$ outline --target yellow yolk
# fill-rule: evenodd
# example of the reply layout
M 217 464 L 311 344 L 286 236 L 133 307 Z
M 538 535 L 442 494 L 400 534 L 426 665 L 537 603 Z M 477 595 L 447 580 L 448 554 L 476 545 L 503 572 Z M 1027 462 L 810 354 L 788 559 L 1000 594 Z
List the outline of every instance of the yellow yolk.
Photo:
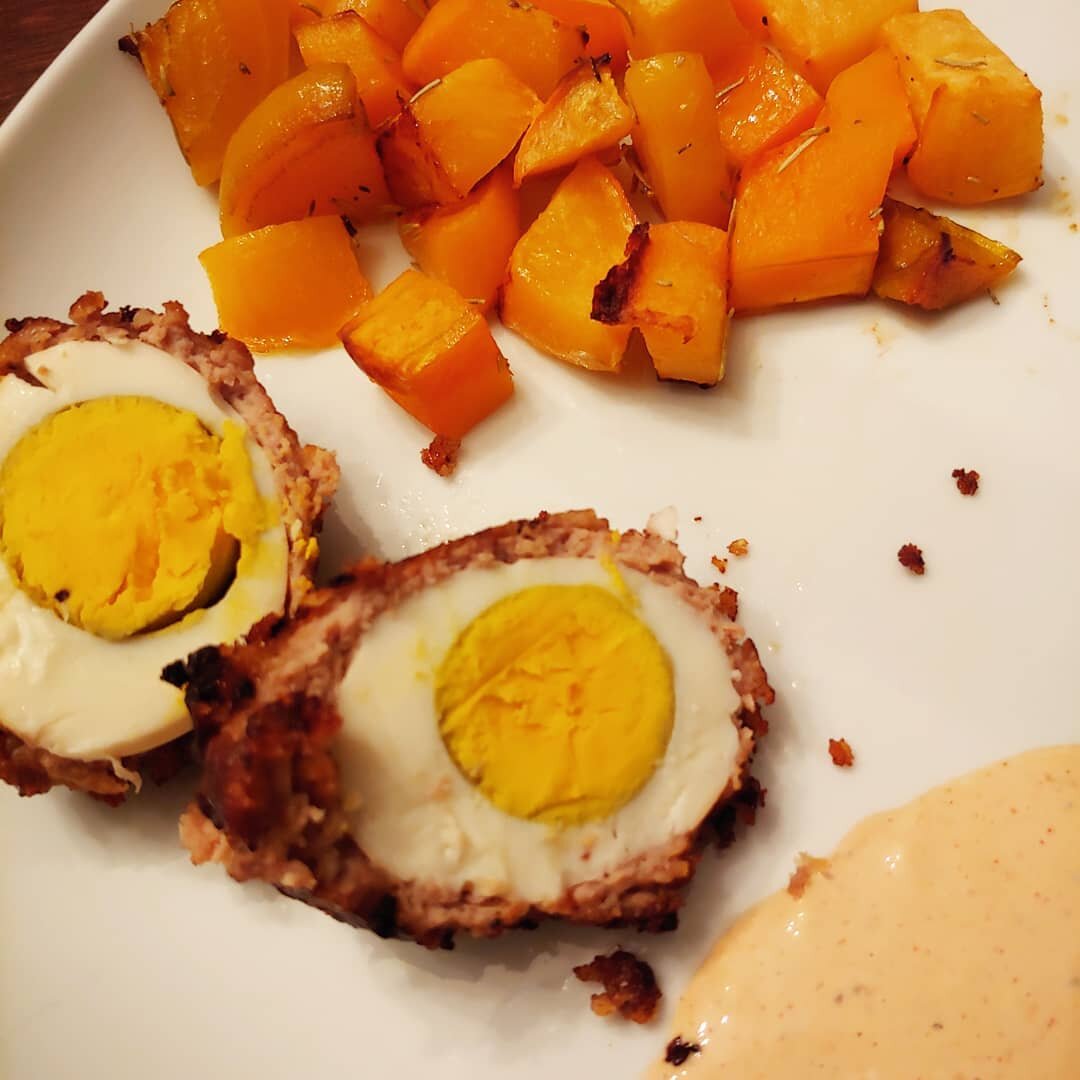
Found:
M 495 806 L 517 818 L 570 826 L 606 817 L 629 801 L 645 784 L 664 755 L 672 731 L 674 708 L 672 672 L 668 657 L 646 625 L 613 593 L 596 585 L 549 585 L 524 589 L 502 599 L 480 614 L 458 637 L 437 672 L 435 698 L 442 738 L 457 767 Z
M 86 401 L 55 414 L 25 433 L 0 467 L 0 546 L 13 577 L 29 596 L 74 624 L 103 638 L 118 639 L 163 626 L 217 598 L 234 572 L 239 549 L 255 540 L 268 523 L 266 508 L 255 487 L 241 425 L 226 420 L 222 438 L 210 433 L 194 414 L 144 397 L 110 397 Z

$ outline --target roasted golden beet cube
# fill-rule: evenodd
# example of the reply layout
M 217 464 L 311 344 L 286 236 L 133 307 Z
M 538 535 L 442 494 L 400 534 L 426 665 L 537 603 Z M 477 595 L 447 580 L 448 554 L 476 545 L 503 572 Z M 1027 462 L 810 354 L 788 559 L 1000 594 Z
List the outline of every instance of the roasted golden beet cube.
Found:
M 350 11 L 357 13 L 371 28 L 399 54 L 420 26 L 423 17 L 402 0 L 316 0 L 313 5 L 325 16 Z
M 693 222 L 671 222 L 654 225 L 642 224 L 636 226 L 628 242 L 624 262 L 614 267 L 594 291 L 593 318 L 605 323 L 635 327 L 640 330 L 659 378 L 692 382 L 711 387 L 723 377 L 729 316 L 727 297 L 728 273 L 728 235 L 721 229 Z
M 958 10 L 940 10 L 896 17 L 886 24 L 880 35 L 899 63 L 918 132 L 918 142 L 907 166 L 912 185 L 928 196 L 962 204 L 982 203 L 1031 191 L 1041 186 L 1043 143 L 1041 94 L 1028 77 Z
M 715 109 L 715 89 L 701 54 L 690 52 L 674 52 L 633 61 L 626 70 L 625 91 L 637 117 L 632 137 L 634 148 L 665 217 L 672 220 L 695 221 L 725 227 L 730 214 L 735 167 L 722 142 Z
M 584 44 L 584 51 L 591 57 L 598 58 L 607 56 L 614 71 L 619 75 L 626 69 L 628 44 L 628 27 L 624 17 L 617 7 L 608 0 L 533 0 L 534 6 L 548 13 L 564 26 L 583 29 L 588 39 Z
M 877 295 L 929 310 L 947 308 L 985 292 L 1011 274 L 1021 260 L 1020 255 L 1003 244 L 990 239 L 943 216 L 886 198 L 883 209 L 884 227 L 872 288 Z
M 582 160 L 562 182 L 549 203 L 514 248 L 500 302 L 502 322 L 538 348 L 577 365 L 593 370 L 614 371 L 619 368 L 630 335 L 630 327 L 604 325 L 591 319 L 594 288 L 612 266 L 621 259 L 636 218 L 616 178 L 592 157 Z
M 631 25 L 630 50 L 635 59 L 643 59 L 661 54 L 677 52 L 695 52 L 701 54 L 714 77 L 719 79 L 744 52 L 750 39 L 739 21 L 729 0 L 619 0 Z
M 434 434 L 457 440 L 507 400 L 513 392 L 512 375 L 481 314 L 450 286 L 419 271 L 407 270 L 370 301 L 340 331 L 341 339 L 353 361 L 400 405 Z

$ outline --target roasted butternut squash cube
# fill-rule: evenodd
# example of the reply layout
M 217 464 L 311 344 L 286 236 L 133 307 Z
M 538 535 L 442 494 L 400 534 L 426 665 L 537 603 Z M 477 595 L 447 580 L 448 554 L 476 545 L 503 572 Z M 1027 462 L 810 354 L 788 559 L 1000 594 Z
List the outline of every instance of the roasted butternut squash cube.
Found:
M 621 75 L 627 64 L 628 29 L 625 19 L 616 6 L 608 0 L 534 0 L 534 6 L 550 14 L 564 26 L 584 29 L 587 39 L 583 47 L 588 56 L 595 58 L 607 56 L 614 72 Z
M 725 70 L 721 78 L 716 80 L 716 109 L 721 139 L 734 164 L 739 167 L 758 154 L 781 144 L 810 127 L 822 106 L 822 98 L 814 88 L 773 51 L 755 41 L 748 48 L 743 59 Z
M 391 194 L 404 207 L 415 207 L 434 202 L 451 202 L 463 197 L 510 153 L 542 106 L 538 97 L 499 59 L 469 61 L 413 98 L 380 137 L 378 144 Z
M 614 148 L 631 132 L 634 120 L 633 112 L 620 96 L 608 65 L 586 63 L 573 70 L 564 78 L 532 122 L 521 141 L 514 163 L 514 182 L 517 187 L 530 176 L 552 171 L 574 163 L 586 156 Z
M 371 288 L 359 268 L 349 235 L 340 218 L 324 216 L 276 225 L 226 239 L 200 253 L 199 258 L 209 278 L 222 330 L 245 341 L 253 350 L 266 351 L 288 347 L 317 348 L 337 343 L 337 329 L 371 297 Z
M 158 21 L 122 40 L 122 47 L 138 56 L 147 77 L 169 117 L 179 145 L 198 185 L 208 185 L 219 179 L 228 141 L 249 111 L 288 76 L 291 40 L 288 3 L 278 0 L 177 0 Z
M 222 170 L 219 199 L 222 234 L 227 237 L 303 217 L 330 213 L 348 216 L 354 223 L 370 220 L 384 211 L 389 199 L 372 133 L 358 99 L 354 77 L 344 64 L 314 66 L 277 87 L 246 117 L 231 140 Z
M 580 29 L 562 24 L 546 12 L 528 3 L 504 0 L 441 0 L 430 12 L 404 50 L 403 64 L 406 75 L 422 86 L 446 75 L 468 61 L 483 58 L 499 58 L 543 100 L 549 96 L 561 78 L 585 52 L 584 37 Z
M 714 385 L 723 377 L 729 316 L 727 297 L 728 271 L 728 234 L 721 229 L 693 222 L 672 222 L 653 225 L 643 223 L 635 227 L 628 242 L 624 262 L 614 267 L 594 291 L 593 318 L 606 323 L 639 328 L 659 378 L 692 382 L 704 386 Z
M 508 162 L 479 184 L 467 199 L 452 205 L 426 208 L 403 215 L 399 220 L 399 231 L 406 250 L 424 272 L 452 286 L 482 313 L 491 308 L 506 274 L 511 253 L 522 232 L 519 196 L 512 183 L 510 167 Z
M 582 367 L 600 371 L 618 370 L 629 339 L 630 327 L 604 325 L 591 319 L 593 291 L 612 265 L 622 259 L 625 246 L 636 219 L 620 185 L 611 172 L 592 158 L 582 160 L 557 188 L 552 199 L 515 246 L 500 301 L 502 321 L 539 349 Z
M 385 41 L 399 54 L 419 27 L 423 17 L 402 0 L 314 0 L 315 6 L 321 8 L 325 16 L 354 10 Z
M 714 77 L 718 79 L 743 57 L 750 39 L 737 17 L 729 0 L 620 0 L 630 24 L 630 52 L 637 59 L 669 53 L 695 52 L 701 54 Z
M 863 295 L 869 290 L 878 251 L 880 206 L 895 160 L 913 143 L 914 131 L 896 65 L 885 50 L 879 50 L 834 79 L 814 128 L 746 165 L 738 185 L 731 251 L 731 295 L 735 310 L 758 309 L 840 295 Z
M 400 57 L 388 43 L 379 37 L 363 19 L 352 10 L 328 18 L 309 22 L 296 27 L 294 33 L 305 64 L 309 67 L 327 63 L 345 63 L 355 78 L 357 91 L 370 124 L 376 127 L 401 110 L 401 103 L 411 97 L 414 89 L 406 78 L 400 64 Z
M 676 51 L 632 62 L 627 69 L 624 89 L 637 117 L 632 136 L 634 148 L 664 214 L 670 220 L 697 221 L 726 228 L 730 213 L 735 170 L 722 142 L 716 118 L 713 83 L 701 54 Z
M 897 14 L 918 11 L 918 0 L 800 0 L 733 0 L 737 11 L 747 26 L 760 32 L 774 44 L 784 58 L 821 93 L 825 92 L 837 74 L 869 54 L 878 44 L 877 35 L 882 24 Z
M 514 389 L 509 366 L 499 350 L 483 317 L 447 284 L 416 270 L 407 270 L 365 306 L 340 331 L 341 340 L 355 363 L 402 407 L 435 434 L 458 440 L 508 399 Z
M 884 228 L 872 289 L 879 296 L 929 310 L 947 308 L 985 292 L 1011 274 L 1021 260 L 1019 254 L 1007 247 L 957 223 L 946 217 L 887 198 L 883 207 Z
M 886 24 L 881 35 L 900 65 L 918 132 L 918 143 L 908 165 L 908 177 L 918 190 L 931 197 L 962 204 L 988 202 L 1033 190 L 1042 185 L 1043 132 L 1041 94 L 1028 77 L 958 10 L 940 10 L 896 17 Z

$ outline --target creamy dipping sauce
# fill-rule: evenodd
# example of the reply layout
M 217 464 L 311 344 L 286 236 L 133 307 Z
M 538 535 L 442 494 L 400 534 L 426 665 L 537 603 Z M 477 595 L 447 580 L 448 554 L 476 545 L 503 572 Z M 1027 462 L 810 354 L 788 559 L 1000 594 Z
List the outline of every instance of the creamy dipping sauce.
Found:
M 648 1076 L 788 1080 L 814 1076 L 876 1080 L 1074 1079 L 1080 1075 L 1080 749 L 1080 745 L 1032 751 L 988 767 L 933 790 L 898 810 L 868 818 L 845 837 L 825 873 L 814 873 L 799 900 L 783 890 L 751 910 L 718 942 L 677 1009 L 672 1035 L 701 1048 L 681 1065 L 658 1063 Z

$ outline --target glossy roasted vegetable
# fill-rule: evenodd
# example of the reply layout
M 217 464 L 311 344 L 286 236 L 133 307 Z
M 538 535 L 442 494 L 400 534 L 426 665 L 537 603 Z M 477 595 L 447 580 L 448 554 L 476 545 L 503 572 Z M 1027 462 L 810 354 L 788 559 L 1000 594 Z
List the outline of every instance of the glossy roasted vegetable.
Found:
M 482 313 L 491 308 L 506 275 L 510 255 L 521 233 L 519 196 L 512 183 L 510 167 L 507 162 L 479 184 L 468 198 L 452 205 L 426 208 L 403 215 L 399 221 L 399 231 L 406 250 L 424 272 L 452 286 Z
M 502 321 L 538 348 L 581 367 L 602 371 L 618 370 L 630 335 L 629 327 L 604 325 L 591 319 L 594 287 L 614 264 L 620 260 L 636 218 L 616 178 L 593 158 L 586 158 L 561 182 L 550 202 L 514 248 L 500 302 Z
M 543 100 L 548 97 L 560 79 L 587 50 L 581 29 L 562 24 L 546 12 L 528 3 L 504 0 L 439 0 L 403 52 L 403 64 L 406 74 L 421 86 L 446 75 L 468 61 L 488 57 L 500 59 Z
M 415 87 L 407 80 L 401 67 L 399 54 L 385 41 L 355 12 L 347 11 L 329 18 L 310 22 L 296 27 L 294 33 L 305 64 L 310 67 L 328 63 L 345 63 L 356 79 L 356 90 L 364 107 L 369 123 L 375 128 L 400 111 L 401 103 L 411 97 Z
M 252 349 L 264 351 L 288 347 L 311 348 L 326 347 L 336 342 L 338 329 L 371 295 L 370 286 L 358 267 L 350 237 L 340 218 L 323 216 L 276 225 L 224 240 L 202 252 L 199 258 L 209 278 L 222 330 L 245 341 Z
M 701 54 L 714 78 L 721 78 L 744 54 L 749 37 L 737 18 L 729 0 L 619 0 L 631 25 L 630 50 L 634 59 L 641 60 L 661 54 L 680 52 L 695 52 Z
M 731 294 L 735 310 L 758 309 L 840 295 L 863 295 L 869 290 L 878 251 L 880 207 L 893 166 L 914 142 L 914 131 L 903 87 L 892 55 L 882 48 L 843 73 L 833 83 L 813 129 L 751 163 L 744 171 L 738 187 L 731 253 Z
M 528 177 L 562 168 L 590 155 L 614 148 L 630 133 L 634 120 L 633 112 L 620 96 L 609 68 L 596 63 L 583 63 L 565 77 L 533 120 L 521 141 L 514 162 L 514 182 L 517 187 Z
M 249 114 L 231 140 L 223 167 L 219 196 L 221 228 L 226 237 L 278 223 L 320 214 L 342 214 L 355 223 L 370 220 L 386 210 L 388 196 L 372 133 L 356 93 L 355 79 L 345 64 L 315 66 L 276 88 Z
M 884 225 L 878 260 L 873 279 L 873 290 L 877 295 L 929 310 L 947 308 L 988 290 L 1012 273 L 1022 259 L 1015 251 L 943 216 L 886 198 L 882 218 Z
M 640 330 L 659 378 L 692 382 L 711 387 L 723 377 L 729 313 L 727 299 L 728 259 L 728 234 L 721 229 L 693 222 L 671 222 L 656 225 L 642 224 L 636 226 L 628 242 L 624 261 L 613 268 L 595 290 L 592 317 L 603 323 L 634 327 Z
M 883 29 L 882 38 L 898 60 L 918 132 L 918 142 L 907 168 L 912 184 L 926 195 L 961 204 L 979 203 L 1008 197 L 1036 189 L 1042 184 L 1043 136 L 1041 94 L 1024 73 L 959 11 L 941 10 L 893 18 Z
M 378 146 L 390 192 L 401 206 L 411 207 L 455 201 L 467 195 L 477 182 L 499 165 L 513 150 L 521 136 L 541 108 L 540 99 L 499 59 L 481 59 L 467 62 L 417 95 L 379 137 Z
M 408 270 L 360 310 L 354 319 L 341 328 L 340 337 L 347 351 L 360 368 L 410 414 L 437 435 L 458 439 L 507 400 L 513 391 L 512 375 L 482 316 L 450 286 L 418 271 Z
M 420 26 L 422 16 L 402 0 L 330 0 L 322 5 L 322 13 L 327 16 L 347 11 L 353 11 L 360 15 L 369 26 L 399 54 Z M 320 7 L 320 0 L 314 0 L 314 6 Z
M 248 112 L 288 76 L 290 42 L 289 9 L 284 0 L 177 0 L 161 19 L 121 40 L 121 47 L 138 56 L 148 80 L 169 116 L 178 142 L 197 183 L 206 186 L 219 178 L 228 141 Z
M 610 57 L 609 63 L 616 74 L 622 74 L 627 62 L 628 30 L 626 20 L 618 8 L 607 0 L 533 0 L 534 6 L 550 14 L 564 26 L 584 29 L 588 39 L 584 44 L 584 51 L 592 58 Z
M 675 51 L 632 62 L 627 70 L 624 89 L 637 117 L 632 136 L 635 151 L 664 215 L 671 220 L 695 221 L 726 227 L 730 213 L 735 170 L 722 142 L 715 111 L 714 87 L 701 54 Z

